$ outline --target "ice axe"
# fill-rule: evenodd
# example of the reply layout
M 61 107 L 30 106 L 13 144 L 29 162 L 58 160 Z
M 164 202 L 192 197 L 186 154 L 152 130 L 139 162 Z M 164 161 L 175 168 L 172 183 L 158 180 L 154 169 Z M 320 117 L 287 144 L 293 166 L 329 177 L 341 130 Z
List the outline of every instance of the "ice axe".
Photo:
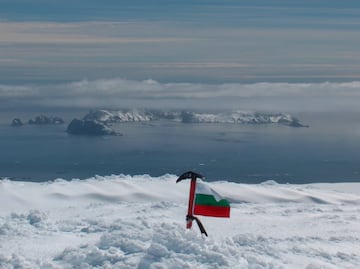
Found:
M 188 211 L 186 218 L 186 228 L 189 229 L 192 227 L 192 221 L 195 220 L 202 234 L 204 234 L 208 236 L 206 231 L 204 227 L 198 218 L 193 215 L 194 199 L 195 195 L 196 183 L 196 179 L 198 178 L 202 179 L 205 178 L 201 175 L 197 173 L 190 171 L 184 173 L 177 179 L 176 183 L 186 179 L 191 179 L 189 196 Z

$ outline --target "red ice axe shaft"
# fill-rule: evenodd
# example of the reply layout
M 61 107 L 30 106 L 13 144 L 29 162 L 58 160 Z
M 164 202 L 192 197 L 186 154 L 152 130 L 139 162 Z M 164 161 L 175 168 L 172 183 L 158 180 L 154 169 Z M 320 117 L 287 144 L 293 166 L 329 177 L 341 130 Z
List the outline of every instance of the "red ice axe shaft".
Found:
M 186 221 L 187 221 L 186 228 L 189 229 L 193 226 L 192 225 L 193 218 L 191 218 L 193 215 L 194 200 L 196 184 L 196 177 L 192 177 L 191 179 L 189 195 L 188 211 Z

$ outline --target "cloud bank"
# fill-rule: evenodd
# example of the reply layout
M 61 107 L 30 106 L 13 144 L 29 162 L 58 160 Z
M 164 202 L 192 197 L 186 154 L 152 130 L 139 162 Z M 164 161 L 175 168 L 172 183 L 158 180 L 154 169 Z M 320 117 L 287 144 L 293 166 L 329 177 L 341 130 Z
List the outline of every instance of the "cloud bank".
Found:
M 360 76 L 359 65 L 360 61 L 358 28 L 354 27 L 359 23 L 356 16 L 342 15 L 347 20 L 336 20 L 333 16 L 320 18 L 316 15 L 300 17 L 292 16 L 280 17 L 275 8 L 268 10 L 269 15 L 264 18 L 264 13 L 256 9 L 248 13 L 242 8 L 229 17 L 229 9 L 219 12 L 218 8 L 211 11 L 209 15 L 199 20 L 197 11 L 192 14 L 193 19 L 187 20 L 181 16 L 181 23 L 174 21 L 171 17 L 164 20 L 118 20 L 121 16 L 115 20 L 107 21 L 92 19 L 84 21 L 55 22 L 51 21 L 0 21 L 0 71 L 2 75 L 0 83 L 46 83 L 76 81 L 84 78 L 99 79 L 113 77 L 124 77 L 134 80 L 152 78 L 159 81 L 174 82 L 196 82 L 217 83 L 234 82 L 251 83 L 264 81 L 277 82 L 290 82 L 357 81 Z M 246 19 L 250 14 L 254 14 L 252 19 Z M 238 16 L 244 12 L 248 16 Z M 219 22 L 221 16 L 224 23 Z M 297 14 L 299 9 L 293 9 Z M 240 18 L 234 21 L 230 18 Z
M 248 84 L 234 83 L 214 84 L 192 83 L 161 83 L 150 79 L 141 81 L 130 80 L 119 78 L 112 79 L 84 80 L 75 82 L 49 85 L 0 85 L 0 99 L 3 104 L 15 103 L 19 105 L 37 106 L 72 107 L 126 107 L 150 107 L 155 106 L 184 107 L 205 106 L 219 108 L 230 106 L 229 108 L 252 108 L 256 109 L 273 110 L 282 105 L 290 110 L 295 109 L 303 110 L 324 109 L 351 109 L 356 108 L 360 97 L 360 81 L 341 83 L 328 82 L 320 83 L 258 83 Z

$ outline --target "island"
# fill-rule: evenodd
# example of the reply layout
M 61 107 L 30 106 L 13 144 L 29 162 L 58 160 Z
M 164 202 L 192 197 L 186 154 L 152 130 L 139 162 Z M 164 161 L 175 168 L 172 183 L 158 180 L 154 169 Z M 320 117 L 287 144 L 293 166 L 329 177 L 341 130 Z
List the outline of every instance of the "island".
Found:
M 114 135 L 120 135 L 122 134 L 115 131 L 104 123 L 96 120 L 90 120 L 78 119 L 74 118 L 70 123 L 67 128 L 66 132 L 72 135 L 84 135 L 93 136 Z
M 130 122 L 146 122 L 160 120 L 167 120 L 185 123 L 199 124 L 203 123 L 222 124 L 250 124 L 254 125 L 273 124 L 285 125 L 291 127 L 299 128 L 300 127 L 309 127 L 309 126 L 301 123 L 299 119 L 287 113 L 270 113 L 246 111 L 237 110 L 219 113 L 196 112 L 185 110 L 180 111 L 178 110 L 165 111 L 157 110 L 137 110 L 139 109 L 107 110 L 103 109 L 101 110 L 94 110 L 85 115 L 83 119 L 100 122 L 106 124 Z
M 24 125 L 22 121 L 18 118 L 14 118 L 12 121 L 11 126 L 16 127 L 23 126 Z

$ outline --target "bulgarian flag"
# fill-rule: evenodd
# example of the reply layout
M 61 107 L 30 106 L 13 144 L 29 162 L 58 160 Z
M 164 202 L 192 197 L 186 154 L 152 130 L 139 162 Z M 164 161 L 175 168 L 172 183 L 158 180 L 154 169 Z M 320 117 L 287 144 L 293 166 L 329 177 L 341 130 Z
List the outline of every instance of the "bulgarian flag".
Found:
M 215 217 L 219 217 L 230 218 L 230 205 L 228 201 L 224 199 L 215 191 L 206 184 L 199 180 L 196 182 L 195 201 L 193 213 L 195 215 L 199 215 Z

